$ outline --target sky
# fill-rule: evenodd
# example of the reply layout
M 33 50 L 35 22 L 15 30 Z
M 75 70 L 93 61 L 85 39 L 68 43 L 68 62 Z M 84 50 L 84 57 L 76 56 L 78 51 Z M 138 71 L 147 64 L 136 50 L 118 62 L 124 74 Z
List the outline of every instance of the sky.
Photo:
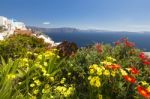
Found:
M 7 17 L 15 20 L 24 22 L 26 25 L 42 27 L 51 27 L 49 28 L 58 27 L 72 27 L 82 29 L 95 29 L 104 30 L 125 31 L 150 31 L 150 0 L 0 0 L 0 16 L 5 16 Z

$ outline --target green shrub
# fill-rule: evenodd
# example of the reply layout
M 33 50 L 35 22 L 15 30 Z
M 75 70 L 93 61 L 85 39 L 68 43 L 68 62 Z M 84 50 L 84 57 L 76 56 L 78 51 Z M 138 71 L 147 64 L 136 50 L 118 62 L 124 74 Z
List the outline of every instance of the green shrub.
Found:
M 70 56 L 65 58 L 61 57 L 61 59 L 58 55 L 60 51 L 56 49 L 47 50 L 40 53 L 32 52 L 32 51 L 25 53 L 24 57 L 20 57 L 14 60 L 8 59 L 8 62 L 5 62 L 3 58 L 0 67 L 0 92 L 1 98 L 6 99 L 12 99 L 16 98 L 21 99 L 27 98 L 25 99 L 67 99 L 122 99 L 120 98 L 127 99 L 139 99 L 150 98 L 150 82 L 149 84 L 150 78 L 150 58 L 143 53 L 138 49 L 134 47 L 134 44 L 126 39 L 120 41 L 114 46 L 101 44 L 97 44 L 90 47 L 78 49 L 74 55 L 67 54 Z
M 41 52 L 45 50 L 49 45 L 45 43 L 44 43 L 43 39 L 40 39 L 34 36 L 27 35 L 23 34 L 25 35 L 17 34 L 19 35 L 13 35 L 3 41 L 0 41 L 0 56 L 2 56 L 5 60 L 9 60 L 7 59 L 10 58 L 15 59 L 25 55 L 26 52 L 27 54 L 27 51 L 37 52 Z

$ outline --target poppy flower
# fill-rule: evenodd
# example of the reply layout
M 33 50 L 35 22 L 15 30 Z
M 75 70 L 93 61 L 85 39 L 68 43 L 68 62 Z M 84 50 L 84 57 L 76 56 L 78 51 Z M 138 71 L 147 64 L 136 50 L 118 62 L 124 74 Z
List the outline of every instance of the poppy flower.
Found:
M 121 66 L 117 64 L 113 64 L 115 65 L 112 65 L 112 69 L 117 69 L 121 68 Z
M 123 76 L 125 80 L 131 83 L 135 83 L 136 81 L 137 80 L 133 77 L 126 75 L 124 76 Z
M 146 98 L 150 98 L 150 94 L 147 89 L 141 86 L 137 86 L 137 89 L 139 93 L 140 94 Z
M 145 55 L 142 51 L 139 56 L 142 60 L 146 59 Z
M 98 43 L 94 46 L 96 46 L 96 49 L 98 53 L 101 53 L 102 52 L 102 48 L 101 44 Z
M 143 61 L 143 64 L 148 65 L 150 65 L 150 62 L 148 61 Z
M 132 42 L 126 41 L 123 43 L 128 47 L 134 47 L 136 45 Z
M 115 44 L 115 45 L 119 45 L 121 42 L 120 41 L 116 41 Z
M 139 74 L 139 70 L 138 70 L 134 67 L 131 68 L 131 73 L 134 74 Z

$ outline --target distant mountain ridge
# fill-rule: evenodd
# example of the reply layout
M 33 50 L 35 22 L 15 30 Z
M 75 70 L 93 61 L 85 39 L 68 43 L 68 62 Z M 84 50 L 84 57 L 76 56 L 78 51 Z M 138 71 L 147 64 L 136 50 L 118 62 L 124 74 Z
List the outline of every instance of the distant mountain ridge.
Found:
M 32 30 L 35 31 L 39 31 L 45 33 L 68 33 L 83 32 L 90 33 L 94 32 L 97 33 L 95 32 L 100 33 L 137 33 L 141 34 L 146 33 L 150 33 L 149 31 L 138 32 L 124 31 L 117 31 L 105 30 L 91 29 L 83 30 L 75 28 L 66 27 L 58 28 L 46 28 L 31 26 L 27 26 L 27 28 Z
M 31 26 L 27 26 L 27 28 L 29 28 L 33 30 L 34 31 L 38 31 L 46 33 L 50 32 L 53 33 L 58 33 L 62 32 L 63 33 L 67 33 L 78 32 L 79 30 L 75 28 L 67 28 L 69 27 L 61 28 L 44 28 Z

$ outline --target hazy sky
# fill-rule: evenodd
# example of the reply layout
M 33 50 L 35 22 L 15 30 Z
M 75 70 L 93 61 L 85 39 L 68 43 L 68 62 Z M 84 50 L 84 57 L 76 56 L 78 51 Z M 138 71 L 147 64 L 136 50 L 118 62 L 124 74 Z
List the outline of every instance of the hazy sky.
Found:
M 0 0 L 0 16 L 6 16 L 6 17 L 15 19 L 19 21 L 23 21 L 25 24 L 30 25 L 45 27 L 74 27 L 84 29 L 96 29 L 115 30 L 119 30 L 140 31 L 150 31 L 150 0 Z

